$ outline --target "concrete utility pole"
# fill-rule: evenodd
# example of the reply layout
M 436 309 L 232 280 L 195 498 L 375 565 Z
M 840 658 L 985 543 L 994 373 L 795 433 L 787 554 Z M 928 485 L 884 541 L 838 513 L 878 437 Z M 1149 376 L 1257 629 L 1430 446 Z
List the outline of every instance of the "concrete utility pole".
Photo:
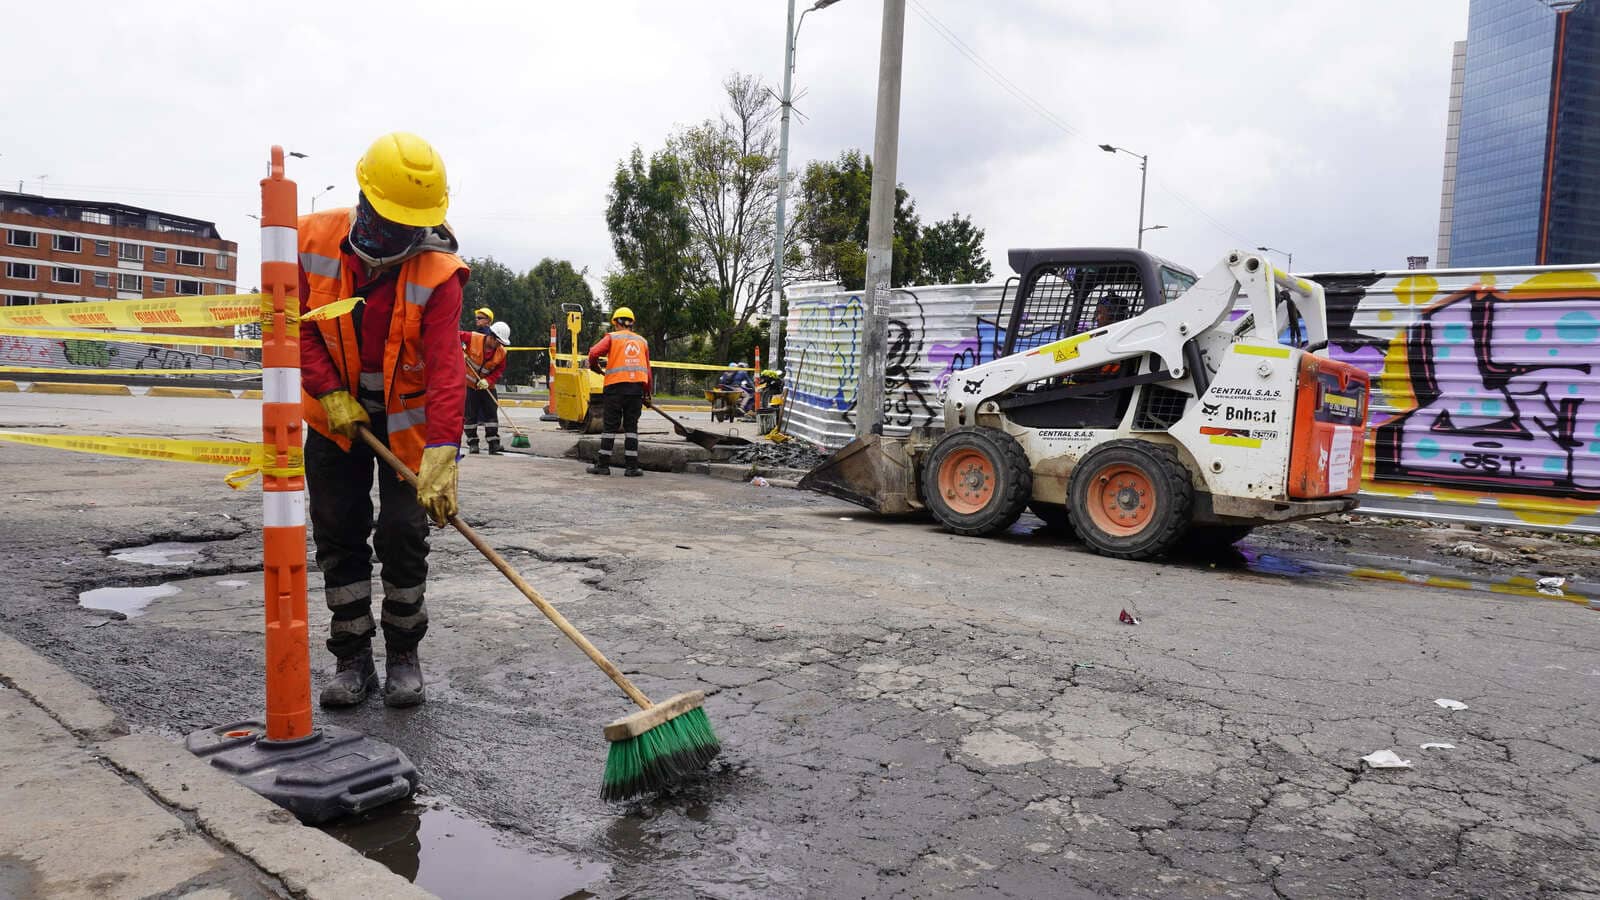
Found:
M 905 0 L 884 0 L 880 52 L 880 65 L 875 134 L 865 290 L 865 310 L 856 411 L 856 436 L 881 433 L 885 390 L 886 336 L 885 324 L 889 309 L 896 199 L 898 134 L 905 11 Z

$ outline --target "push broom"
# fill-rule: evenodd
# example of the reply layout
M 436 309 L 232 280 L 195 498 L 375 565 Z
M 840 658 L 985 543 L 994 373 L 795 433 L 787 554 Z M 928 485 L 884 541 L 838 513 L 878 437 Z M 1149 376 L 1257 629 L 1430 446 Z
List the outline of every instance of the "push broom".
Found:
M 492 548 L 456 514 L 448 521 L 639 707 L 639 711 L 609 723 L 603 730 L 610 747 L 602 784 L 601 798 L 617 802 L 669 787 L 703 769 L 721 751 L 719 743 L 703 707 L 704 695 L 700 690 L 680 694 L 656 705 Z M 359 427 L 361 436 L 370 448 L 414 488 L 418 477 L 364 426 Z
M 513 449 L 524 449 L 531 448 L 531 442 L 499 404 L 496 396 L 491 391 L 489 395 L 491 400 L 495 404 L 497 413 L 514 434 L 510 444 Z M 467 356 L 465 348 L 463 348 L 463 359 L 467 369 L 468 377 L 475 382 L 483 377 L 482 373 L 476 370 L 475 366 Z

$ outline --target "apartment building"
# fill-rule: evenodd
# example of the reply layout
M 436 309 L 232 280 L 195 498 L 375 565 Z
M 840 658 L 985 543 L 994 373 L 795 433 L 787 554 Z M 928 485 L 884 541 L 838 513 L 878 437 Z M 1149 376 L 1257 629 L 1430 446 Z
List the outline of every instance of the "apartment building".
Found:
M 10 306 L 189 295 L 236 294 L 237 243 L 221 239 L 214 223 L 123 204 L 76 200 L 0 191 L 0 305 Z M 232 336 L 229 328 L 174 328 L 173 333 Z

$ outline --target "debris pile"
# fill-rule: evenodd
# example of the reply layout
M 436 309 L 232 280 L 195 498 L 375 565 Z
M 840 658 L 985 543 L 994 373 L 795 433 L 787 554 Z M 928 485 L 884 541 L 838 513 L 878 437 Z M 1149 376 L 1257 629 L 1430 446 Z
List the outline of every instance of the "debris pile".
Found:
M 773 443 L 757 443 L 735 449 L 729 460 L 736 463 L 807 470 L 814 468 L 826 459 L 826 455 L 798 441 L 790 441 L 779 444 Z

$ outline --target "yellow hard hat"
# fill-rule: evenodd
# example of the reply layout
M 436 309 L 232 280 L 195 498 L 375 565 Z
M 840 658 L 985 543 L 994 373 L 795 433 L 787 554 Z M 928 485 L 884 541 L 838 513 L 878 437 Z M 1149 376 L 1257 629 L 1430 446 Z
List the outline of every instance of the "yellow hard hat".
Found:
M 474 316 L 483 316 L 493 321 L 495 317 L 493 312 L 490 308 L 482 307 L 474 310 Z
M 444 222 L 449 200 L 444 162 L 430 145 L 420 137 L 406 132 L 392 132 L 375 140 L 357 164 L 356 177 L 360 189 L 376 212 L 389 221 L 415 227 L 432 227 Z
M 628 307 L 621 307 L 613 311 L 610 321 L 615 322 L 620 319 L 626 319 L 630 321 L 636 320 L 633 311 Z

